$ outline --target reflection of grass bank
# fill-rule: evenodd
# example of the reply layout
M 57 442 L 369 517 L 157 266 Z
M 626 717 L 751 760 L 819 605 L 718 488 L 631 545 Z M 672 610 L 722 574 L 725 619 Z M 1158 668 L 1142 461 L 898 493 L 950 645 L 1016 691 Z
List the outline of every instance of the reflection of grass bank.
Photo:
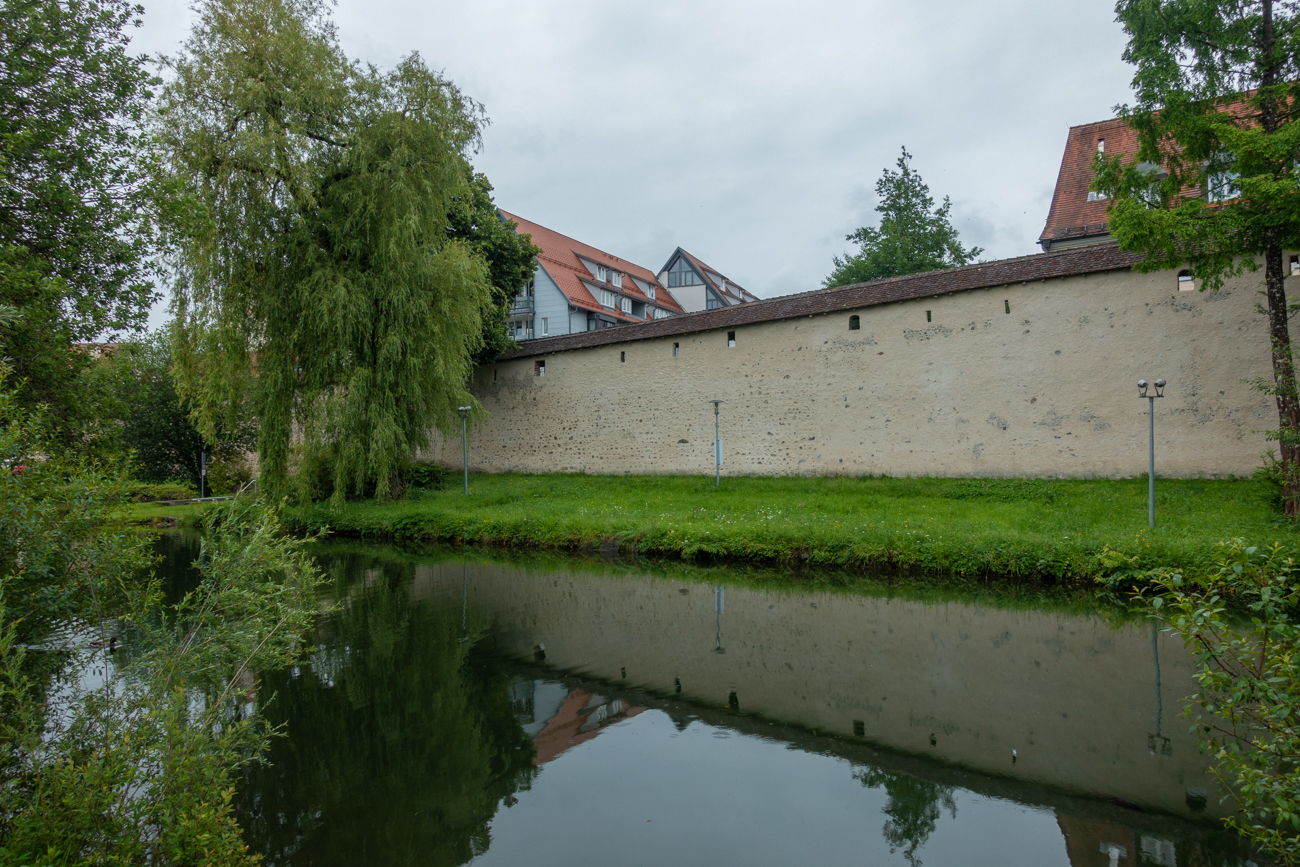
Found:
M 1218 542 L 1239 535 L 1258 543 L 1290 537 L 1269 503 L 1270 488 L 1256 481 L 1165 480 L 1158 486 L 1158 528 L 1146 529 L 1146 480 L 1051 480 L 788 478 L 727 478 L 716 492 L 711 478 L 662 476 L 502 475 L 473 476 L 468 498 L 456 487 L 395 502 L 356 501 L 334 511 L 324 504 L 289 509 L 286 523 L 303 531 L 328 526 L 338 534 L 379 539 L 410 539 L 564 550 L 604 546 L 644 555 L 708 561 L 835 566 L 847 569 L 1061 581 L 1084 580 L 1097 573 L 1096 555 L 1105 544 L 1140 557 L 1143 563 L 1172 566 L 1193 572 L 1210 566 Z

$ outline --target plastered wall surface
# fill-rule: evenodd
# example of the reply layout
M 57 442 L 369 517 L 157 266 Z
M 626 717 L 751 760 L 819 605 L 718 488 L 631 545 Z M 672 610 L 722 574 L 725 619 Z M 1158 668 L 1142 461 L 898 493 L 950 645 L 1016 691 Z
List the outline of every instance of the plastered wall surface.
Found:
M 870 742 L 999 775 L 1069 790 L 1099 793 L 1176 815 L 1188 815 L 1187 790 L 1215 788 L 1180 711 L 1193 685 L 1193 663 L 1175 636 L 1157 635 L 1143 622 L 1114 627 L 1098 618 L 955 603 L 935 604 L 833 593 L 790 593 L 726 586 L 720 615 L 714 586 L 625 573 L 611 576 L 533 570 L 504 564 L 416 565 L 410 594 L 460 609 L 464 592 L 469 613 L 492 622 L 497 650 L 528 660 L 543 645 L 548 667 L 671 695 L 680 682 L 681 696 L 723 708 L 734 691 L 742 712 L 851 737 L 857 720 Z M 1226 810 L 1211 797 L 1210 813 Z
M 1166 397 L 1156 402 L 1157 472 L 1173 476 L 1248 475 L 1269 445 L 1262 431 L 1276 427 L 1276 405 L 1247 381 L 1271 376 L 1265 321 L 1258 312 L 1260 275 L 1250 275 L 1218 292 L 1178 291 L 1174 274 L 1115 271 L 991 288 L 739 327 L 731 348 L 725 330 L 614 344 L 504 362 L 476 370 L 472 390 L 488 416 L 471 435 L 470 462 L 475 471 L 630 473 L 712 473 L 715 398 L 720 398 L 726 473 L 1123 477 L 1147 472 L 1147 402 L 1137 397 L 1136 380 L 1166 378 Z M 459 438 L 434 444 L 428 456 L 458 466 L 461 458 Z M 537 360 L 545 361 L 545 377 L 534 376 Z M 860 330 L 849 330 L 850 315 L 860 316 Z

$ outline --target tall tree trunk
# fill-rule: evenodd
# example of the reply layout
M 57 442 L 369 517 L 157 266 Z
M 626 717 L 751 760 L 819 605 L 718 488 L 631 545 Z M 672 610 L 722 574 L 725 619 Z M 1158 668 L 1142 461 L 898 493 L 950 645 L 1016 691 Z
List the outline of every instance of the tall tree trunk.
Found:
M 1270 238 L 1265 251 L 1265 278 L 1272 361 L 1279 418 L 1278 438 L 1282 465 L 1284 506 L 1285 513 L 1292 518 L 1300 516 L 1300 402 L 1297 398 L 1295 371 L 1289 329 L 1287 303 L 1284 287 L 1283 254 L 1280 243 Z

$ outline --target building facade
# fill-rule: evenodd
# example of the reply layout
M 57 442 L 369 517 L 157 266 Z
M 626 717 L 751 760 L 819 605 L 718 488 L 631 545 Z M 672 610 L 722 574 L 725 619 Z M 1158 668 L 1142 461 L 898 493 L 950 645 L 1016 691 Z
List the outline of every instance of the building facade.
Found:
M 759 300 L 754 295 L 683 249 L 678 247 L 660 270 L 658 277 L 660 284 L 666 286 L 686 312 L 718 309 Z
M 532 243 L 540 248 L 534 277 L 513 301 L 508 322 L 509 333 L 517 340 L 528 340 L 604 329 L 619 325 L 652 321 L 683 312 L 682 308 L 650 270 L 512 214 L 501 212 L 502 217 L 515 222 L 519 233 L 531 236 Z

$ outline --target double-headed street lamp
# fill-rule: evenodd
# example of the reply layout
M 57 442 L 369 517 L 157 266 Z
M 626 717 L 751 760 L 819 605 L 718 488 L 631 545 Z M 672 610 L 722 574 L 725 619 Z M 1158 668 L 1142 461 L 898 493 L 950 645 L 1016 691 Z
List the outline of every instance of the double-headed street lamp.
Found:
M 463 456 L 464 480 L 464 493 L 468 496 L 468 468 L 467 445 L 467 418 L 472 408 L 468 406 L 458 407 L 458 412 L 462 420 L 462 434 Z
M 1148 392 L 1148 382 L 1144 379 L 1138 381 L 1139 396 L 1148 400 L 1149 404 L 1149 504 L 1148 515 L 1150 528 L 1155 526 L 1155 471 L 1154 448 L 1154 399 L 1163 398 L 1163 391 L 1167 382 L 1161 378 L 1154 381 L 1154 393 Z

